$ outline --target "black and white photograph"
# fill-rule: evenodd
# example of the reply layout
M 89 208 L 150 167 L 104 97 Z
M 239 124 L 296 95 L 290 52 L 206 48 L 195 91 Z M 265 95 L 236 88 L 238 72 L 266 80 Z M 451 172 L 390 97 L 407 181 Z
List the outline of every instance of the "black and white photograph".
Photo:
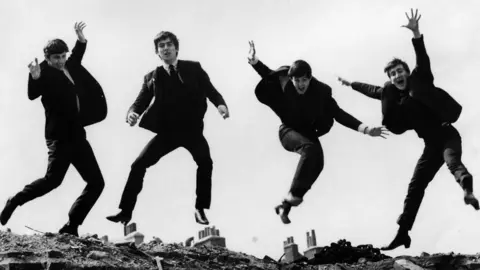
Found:
M 480 269 L 480 181 L 480 115 L 478 77 L 480 64 L 480 2 L 474 0 L 334 1 L 315 0 L 175 1 L 151 0 L 47 1 L 13 0 L 0 2 L 0 120 L 3 128 L 0 137 L 0 269 Z

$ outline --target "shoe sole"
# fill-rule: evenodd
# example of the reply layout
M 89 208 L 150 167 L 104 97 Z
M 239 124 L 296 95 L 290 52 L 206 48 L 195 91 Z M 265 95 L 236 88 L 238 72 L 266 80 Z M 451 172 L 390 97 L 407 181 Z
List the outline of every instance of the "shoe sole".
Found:
M 130 221 L 131 219 L 126 220 L 120 219 L 120 220 L 113 217 L 106 217 L 106 219 L 112 222 L 116 223 L 120 223 L 124 225 L 127 225 Z

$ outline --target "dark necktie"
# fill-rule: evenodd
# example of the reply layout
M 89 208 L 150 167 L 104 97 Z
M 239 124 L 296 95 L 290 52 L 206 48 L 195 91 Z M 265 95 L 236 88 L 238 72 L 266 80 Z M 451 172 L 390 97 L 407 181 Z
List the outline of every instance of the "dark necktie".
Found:
M 169 72 L 170 76 L 172 76 L 176 75 L 176 73 L 174 65 L 169 65 Z
M 181 84 L 181 81 L 177 72 L 175 69 L 174 65 L 169 65 L 169 72 L 172 79 L 176 82 Z

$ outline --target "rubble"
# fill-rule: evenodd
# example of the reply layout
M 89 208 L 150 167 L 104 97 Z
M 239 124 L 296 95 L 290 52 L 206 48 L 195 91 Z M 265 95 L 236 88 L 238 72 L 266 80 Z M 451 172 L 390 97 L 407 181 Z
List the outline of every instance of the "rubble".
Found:
M 356 247 L 353 247 L 350 242 L 343 239 L 336 242 L 338 243 L 333 243 L 329 246 L 323 247 L 315 254 L 314 258 L 309 260 L 311 264 L 329 264 L 342 263 L 351 264 L 358 263 L 375 262 L 391 258 L 388 256 L 381 253 L 379 248 L 375 248 L 371 245 L 360 245 Z
M 316 270 L 346 269 L 350 270 L 363 269 L 461 269 L 480 269 L 480 254 L 475 255 L 447 254 L 430 254 L 424 253 L 418 257 L 402 256 L 395 258 L 391 258 L 383 254 L 377 249 L 370 245 L 362 245 L 354 247 L 347 241 L 343 239 L 326 247 L 318 247 L 320 251 L 312 258 L 302 257 L 290 263 L 276 261 L 267 255 L 262 259 L 242 253 L 231 251 L 224 247 L 210 246 L 187 247 L 179 244 L 167 244 L 157 240 L 137 245 L 133 243 L 122 243 L 114 244 L 99 240 L 97 235 L 86 235 L 80 238 L 64 234 L 60 235 L 51 233 L 28 235 L 18 235 L 10 232 L 0 231 L 0 270 L 13 269 L 47 269 L 51 270 L 60 269 L 136 269 L 149 270 L 212 269 L 293 270 L 297 269 Z

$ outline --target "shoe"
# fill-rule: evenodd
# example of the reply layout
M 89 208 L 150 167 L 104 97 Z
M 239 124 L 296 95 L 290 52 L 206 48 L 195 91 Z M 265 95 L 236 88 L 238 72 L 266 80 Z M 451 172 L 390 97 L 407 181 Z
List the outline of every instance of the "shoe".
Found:
M 12 197 L 8 199 L 4 208 L 0 214 L 0 222 L 2 225 L 6 225 L 7 223 L 14 211 L 18 206 L 19 205 L 13 202 L 13 198 Z
M 106 217 L 107 220 L 117 223 L 119 222 L 125 225 L 127 225 L 130 221 L 132 217 L 132 216 L 131 212 L 127 212 L 123 210 L 121 211 L 115 215 L 109 216 Z
M 281 220 L 284 224 L 290 224 L 291 222 L 288 216 L 289 213 L 291 208 L 291 204 L 286 201 L 285 201 L 281 204 L 275 207 L 275 210 L 276 214 L 280 216 Z
M 79 236 L 78 231 L 78 225 L 73 225 L 69 223 L 67 223 L 59 230 L 59 234 L 68 234 L 73 235 L 77 237 Z
M 475 196 L 474 196 L 472 192 L 465 192 L 464 199 L 465 204 L 469 205 L 473 205 L 472 206 L 475 210 L 479 210 L 480 208 L 479 203 Z
M 387 246 L 382 247 L 381 250 L 382 250 L 386 251 L 395 249 L 403 245 L 405 248 L 409 248 L 411 244 L 411 239 L 407 232 L 397 232 L 397 234 L 390 244 Z
M 204 209 L 196 209 L 195 212 L 195 219 L 197 223 L 204 225 L 208 225 L 209 223 L 209 222 L 204 212 Z

